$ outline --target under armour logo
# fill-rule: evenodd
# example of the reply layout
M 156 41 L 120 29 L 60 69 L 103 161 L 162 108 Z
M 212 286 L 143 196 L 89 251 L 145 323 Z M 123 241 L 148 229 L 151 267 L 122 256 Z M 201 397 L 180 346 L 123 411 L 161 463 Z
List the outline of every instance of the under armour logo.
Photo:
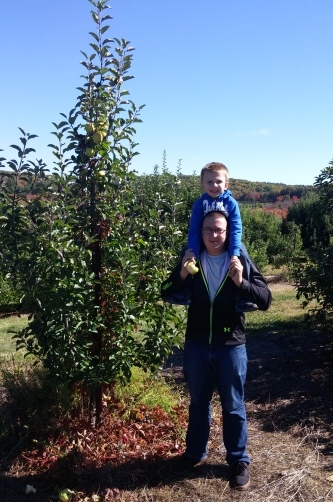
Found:
M 224 331 L 225 333 L 228 332 L 230 333 L 231 328 L 229 327 L 224 327 Z

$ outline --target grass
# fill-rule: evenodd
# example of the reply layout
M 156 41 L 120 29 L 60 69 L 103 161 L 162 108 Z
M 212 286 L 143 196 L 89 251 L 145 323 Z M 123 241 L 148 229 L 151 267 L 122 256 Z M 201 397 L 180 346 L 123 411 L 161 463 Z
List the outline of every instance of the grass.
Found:
M 24 350 L 16 351 L 15 340 L 13 340 L 13 332 L 17 333 L 17 332 L 22 329 L 27 325 L 28 315 L 22 315 L 21 317 L 13 316 L 7 317 L 0 319 L 0 363 L 14 359 L 17 361 L 23 359 L 24 355 Z
M 246 319 L 247 330 L 249 335 L 254 335 L 263 331 L 268 332 L 275 332 L 283 330 L 296 330 L 300 323 L 304 323 L 304 317 L 306 312 L 302 307 L 301 301 L 296 299 L 296 293 L 294 288 L 292 285 L 284 283 L 277 283 L 275 284 L 269 284 L 272 294 L 272 303 L 270 308 L 267 312 L 258 311 L 247 314 Z
M 177 406 L 179 400 L 174 391 L 167 385 L 162 377 L 158 375 L 154 375 L 139 368 L 134 367 L 132 370 L 132 378 L 130 383 L 125 386 L 117 386 L 115 392 L 116 397 L 122 401 L 127 403 L 128 409 L 134 408 L 139 405 L 143 405 L 149 408 L 154 408 L 158 405 L 167 413 Z

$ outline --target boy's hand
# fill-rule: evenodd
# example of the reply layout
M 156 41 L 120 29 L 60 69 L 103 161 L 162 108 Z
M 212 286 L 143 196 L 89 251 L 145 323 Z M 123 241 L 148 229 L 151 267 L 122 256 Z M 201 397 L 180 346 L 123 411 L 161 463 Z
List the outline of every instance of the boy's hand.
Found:
M 229 275 L 236 285 L 236 286 L 240 287 L 242 283 L 243 279 L 243 274 L 242 276 L 243 271 L 243 267 L 238 257 L 234 256 L 230 259 L 229 274 Z

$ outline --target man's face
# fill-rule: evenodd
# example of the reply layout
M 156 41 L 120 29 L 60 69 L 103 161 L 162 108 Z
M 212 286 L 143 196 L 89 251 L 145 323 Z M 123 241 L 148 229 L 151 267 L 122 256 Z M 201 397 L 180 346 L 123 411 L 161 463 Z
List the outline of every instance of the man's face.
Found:
M 222 171 L 205 171 L 203 177 L 201 184 L 203 190 L 209 195 L 214 198 L 216 198 L 223 193 L 228 186 L 228 182 L 226 180 L 226 173 Z
M 209 255 L 218 255 L 223 253 L 226 249 L 227 227 L 227 221 L 224 215 L 216 213 L 211 213 L 206 216 L 203 221 L 202 228 L 202 237 L 206 250 Z

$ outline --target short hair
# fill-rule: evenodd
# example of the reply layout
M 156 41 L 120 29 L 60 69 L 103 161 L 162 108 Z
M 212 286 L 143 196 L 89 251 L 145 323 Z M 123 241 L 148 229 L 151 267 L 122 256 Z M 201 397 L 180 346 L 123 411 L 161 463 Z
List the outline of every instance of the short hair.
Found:
M 206 219 L 207 218 L 211 216 L 223 216 L 226 220 L 228 224 L 228 214 L 224 211 L 218 210 L 214 210 L 212 211 L 208 211 L 204 216 L 202 220 L 202 224 Z
M 205 172 L 212 171 L 217 172 L 221 171 L 221 172 L 225 173 L 227 182 L 229 178 L 229 173 L 228 169 L 224 164 L 217 162 L 210 162 L 203 167 L 201 171 L 201 175 L 200 177 L 202 183 Z

